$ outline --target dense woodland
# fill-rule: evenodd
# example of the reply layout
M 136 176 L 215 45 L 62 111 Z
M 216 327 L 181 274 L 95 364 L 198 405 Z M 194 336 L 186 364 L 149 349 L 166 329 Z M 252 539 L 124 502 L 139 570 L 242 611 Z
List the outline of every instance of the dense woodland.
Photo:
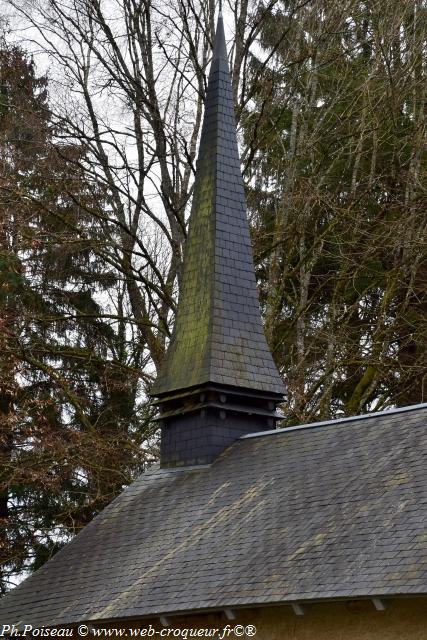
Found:
M 0 591 L 11 587 L 21 573 L 37 568 L 157 456 L 155 409 L 147 401 L 147 393 L 162 361 L 174 320 L 217 7 L 215 0 L 0 0 L 9 21 L 0 24 L 0 395 Z M 427 253 L 426 249 L 427 197 L 427 0 L 273 0 L 224 2 L 239 135 L 261 303 L 269 345 L 288 389 L 283 426 L 427 401 Z

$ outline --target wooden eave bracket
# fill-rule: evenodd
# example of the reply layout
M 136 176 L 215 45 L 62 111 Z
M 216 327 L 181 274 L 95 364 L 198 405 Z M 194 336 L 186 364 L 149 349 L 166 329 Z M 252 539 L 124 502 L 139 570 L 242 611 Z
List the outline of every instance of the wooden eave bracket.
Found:
M 234 620 L 236 619 L 236 615 L 234 611 L 230 609 L 226 608 L 228 609 L 224 609 L 224 613 L 228 621 L 229 620 Z
M 379 598 L 372 598 L 372 603 L 373 603 L 376 610 L 378 611 L 382 611 L 386 610 L 386 606 L 385 601 Z
M 305 610 L 303 606 L 301 604 L 297 603 L 292 603 L 292 608 L 296 616 L 302 616 L 305 614 Z

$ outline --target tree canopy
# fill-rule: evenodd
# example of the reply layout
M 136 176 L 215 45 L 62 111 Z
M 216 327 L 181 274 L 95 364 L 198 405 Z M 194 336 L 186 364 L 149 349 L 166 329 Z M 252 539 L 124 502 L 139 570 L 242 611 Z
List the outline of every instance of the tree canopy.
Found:
M 252 100 L 243 108 L 242 117 L 247 152 L 245 157 L 258 266 L 268 336 L 277 360 L 285 372 L 289 388 L 288 417 L 295 422 L 412 404 L 425 400 L 426 336 L 426 94 L 425 83 L 426 5 L 420 2 L 398 3 L 310 3 L 293 14 L 293 2 L 280 2 L 272 8 L 258 7 L 263 16 L 260 37 L 261 54 L 250 58 L 246 80 Z M 273 55 L 267 69 L 262 61 L 265 56 Z
M 144 356 L 126 329 L 120 282 L 114 272 L 101 257 L 103 245 L 109 242 L 95 216 L 105 210 L 102 189 L 77 169 L 85 150 L 77 143 L 73 145 L 59 143 L 48 105 L 47 79 L 36 75 L 34 63 L 19 47 L 3 45 L 0 53 L 0 155 L 2 167 L 0 190 L 0 294 L 1 340 L 0 416 L 1 492 L 0 496 L 1 544 L 4 589 L 10 576 L 29 568 L 37 568 L 61 542 L 84 525 L 127 484 L 152 456 L 148 440 L 155 427 L 149 426 L 150 408 L 143 406 L 138 398 Z M 118 293 L 111 303 L 109 294 L 112 289 Z

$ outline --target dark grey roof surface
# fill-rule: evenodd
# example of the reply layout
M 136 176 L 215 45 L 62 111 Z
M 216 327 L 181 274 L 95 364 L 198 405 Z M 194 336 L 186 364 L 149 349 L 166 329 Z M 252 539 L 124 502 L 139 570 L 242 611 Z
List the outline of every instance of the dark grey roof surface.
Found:
M 10 624 L 20 622 L 43 625 L 133 617 L 216 608 L 333 598 L 420 594 L 427 594 L 427 405 L 339 422 L 239 439 L 210 466 L 196 470 L 160 470 L 142 475 L 56 556 L 0 602 L 0 622 Z
M 222 18 L 219 18 L 205 104 L 205 113 L 198 158 L 189 231 L 184 261 L 181 290 L 174 332 L 164 363 L 152 388 L 153 396 L 210 382 L 283 394 L 284 386 L 272 358 L 264 335 L 260 312 L 242 178 L 237 143 L 232 91 L 226 51 Z

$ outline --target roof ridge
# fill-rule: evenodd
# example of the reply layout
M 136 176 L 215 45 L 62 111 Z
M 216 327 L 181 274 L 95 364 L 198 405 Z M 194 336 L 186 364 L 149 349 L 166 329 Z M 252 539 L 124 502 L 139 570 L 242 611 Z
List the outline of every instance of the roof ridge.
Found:
M 334 425 L 346 422 L 360 421 L 364 419 L 375 418 L 379 416 L 388 415 L 396 413 L 402 413 L 420 409 L 427 408 L 427 402 L 398 408 L 389 409 L 381 411 L 347 417 L 338 418 L 325 421 L 320 421 L 312 423 L 270 430 L 247 434 L 240 437 L 240 439 L 244 439 L 271 435 L 284 434 L 293 431 L 308 429 L 329 425 Z

